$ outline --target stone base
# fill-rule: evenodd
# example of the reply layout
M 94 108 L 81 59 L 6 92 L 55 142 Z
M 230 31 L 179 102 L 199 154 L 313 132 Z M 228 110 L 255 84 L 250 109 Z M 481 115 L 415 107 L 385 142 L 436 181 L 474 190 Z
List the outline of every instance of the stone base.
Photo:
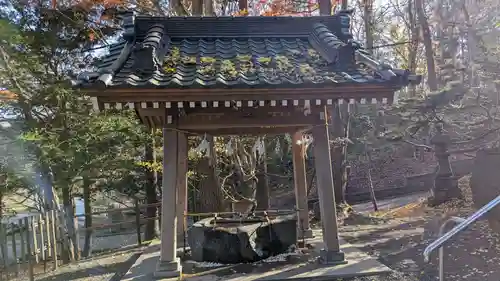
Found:
M 303 230 L 299 229 L 297 231 L 297 237 L 300 241 L 300 239 L 305 239 L 314 238 L 314 237 L 312 229 Z
M 174 280 L 180 279 L 182 270 L 182 269 L 179 258 L 174 261 L 167 262 L 161 261 L 159 261 L 157 265 L 156 270 L 154 273 L 154 277 L 157 278 L 168 278 Z
M 320 252 L 320 258 L 319 260 L 321 264 L 330 265 L 335 265 L 346 264 L 347 262 L 345 259 L 345 254 L 341 251 L 331 251 L 323 249 Z

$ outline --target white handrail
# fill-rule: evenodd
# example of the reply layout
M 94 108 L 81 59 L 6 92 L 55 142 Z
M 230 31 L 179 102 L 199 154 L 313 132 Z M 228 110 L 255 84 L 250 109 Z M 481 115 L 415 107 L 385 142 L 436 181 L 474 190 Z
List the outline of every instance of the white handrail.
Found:
M 439 253 L 440 279 L 442 281 L 444 280 L 443 271 L 443 260 L 444 256 L 443 249 L 443 244 L 470 225 L 479 219 L 485 214 L 495 207 L 500 204 L 500 195 L 485 205 L 469 217 L 465 219 L 456 217 L 452 217 L 443 224 L 440 229 L 439 234 L 439 238 L 426 247 L 423 253 L 425 262 L 429 262 L 430 255 L 434 250 L 438 248 L 440 249 Z M 442 234 L 446 226 L 450 222 L 455 222 L 459 224 L 449 231 L 443 235 Z
M 442 245 L 439 249 L 439 279 L 440 281 L 444 281 L 444 245 Z M 458 217 L 453 217 L 455 216 L 451 217 L 448 220 L 442 224 L 439 230 L 439 236 L 440 238 L 443 234 L 448 224 L 453 222 L 454 223 L 461 223 L 465 221 L 465 219 Z

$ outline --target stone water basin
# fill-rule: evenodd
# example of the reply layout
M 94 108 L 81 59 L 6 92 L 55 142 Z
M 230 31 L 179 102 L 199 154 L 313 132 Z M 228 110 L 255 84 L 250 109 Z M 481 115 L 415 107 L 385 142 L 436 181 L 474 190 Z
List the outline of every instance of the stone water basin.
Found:
M 187 234 L 188 243 L 191 250 L 191 259 L 197 262 L 209 262 L 225 264 L 247 263 L 260 261 L 279 254 L 286 253 L 292 245 L 295 245 L 297 241 L 297 221 L 295 215 L 281 215 L 283 216 L 265 217 L 254 217 L 241 219 L 221 218 L 216 219 L 212 218 L 206 218 L 195 223 L 188 229 Z

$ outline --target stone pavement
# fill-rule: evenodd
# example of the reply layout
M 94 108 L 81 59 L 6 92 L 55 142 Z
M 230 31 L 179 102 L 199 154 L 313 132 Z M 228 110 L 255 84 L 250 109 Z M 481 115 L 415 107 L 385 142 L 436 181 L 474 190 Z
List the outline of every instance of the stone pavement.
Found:
M 219 269 L 213 269 L 203 273 L 191 275 L 187 274 L 183 276 L 183 280 L 190 281 L 217 281 L 221 280 L 234 281 L 267 281 L 290 280 L 296 281 L 303 280 L 332 280 L 338 278 L 345 278 L 383 274 L 391 272 L 389 268 L 379 262 L 374 258 L 362 252 L 348 243 L 341 239 L 341 248 L 345 253 L 347 263 L 342 265 L 330 266 L 320 265 L 316 262 L 301 262 L 290 264 L 277 263 L 277 265 L 267 270 L 257 270 L 257 266 L 255 266 L 255 271 L 240 273 L 237 271 L 231 274 L 218 274 Z M 134 281 L 143 280 L 145 281 L 154 280 L 153 276 L 159 256 L 159 245 L 154 245 L 146 249 L 136 262 L 122 279 L 128 281 Z M 314 251 L 319 251 L 322 247 L 322 243 L 321 230 L 314 230 L 315 238 L 305 241 L 313 246 Z M 251 268 L 255 265 L 249 265 Z

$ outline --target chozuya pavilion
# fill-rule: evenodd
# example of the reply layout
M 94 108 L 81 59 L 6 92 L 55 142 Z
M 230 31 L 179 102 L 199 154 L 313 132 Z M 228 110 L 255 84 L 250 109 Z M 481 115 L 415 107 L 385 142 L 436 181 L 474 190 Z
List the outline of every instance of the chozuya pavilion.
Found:
M 161 253 L 156 275 L 160 277 L 175 277 L 180 275 L 181 269 L 176 253 L 177 228 L 182 228 L 183 214 L 186 209 L 186 150 L 188 134 L 232 135 L 261 134 L 292 134 L 296 140 L 304 133 L 311 133 L 314 141 L 314 152 L 319 199 L 322 218 L 324 247 L 321 259 L 326 263 L 344 262 L 344 256 L 339 247 L 328 131 L 329 109 L 336 103 L 391 103 L 395 92 L 411 83 L 420 83 L 420 77 L 378 62 L 353 41 L 350 31 L 350 12 L 344 11 L 331 16 L 293 17 L 160 17 L 142 16 L 127 12 L 123 17 L 123 35 L 119 42 L 109 47 L 109 54 L 99 63 L 97 71 L 80 75 L 79 84 L 91 97 L 95 110 L 116 109 L 135 109 L 138 116 L 146 126 L 163 129 L 164 145 L 162 195 Z M 295 183 L 300 227 L 310 234 L 304 172 L 304 158 L 298 155 L 294 160 Z

